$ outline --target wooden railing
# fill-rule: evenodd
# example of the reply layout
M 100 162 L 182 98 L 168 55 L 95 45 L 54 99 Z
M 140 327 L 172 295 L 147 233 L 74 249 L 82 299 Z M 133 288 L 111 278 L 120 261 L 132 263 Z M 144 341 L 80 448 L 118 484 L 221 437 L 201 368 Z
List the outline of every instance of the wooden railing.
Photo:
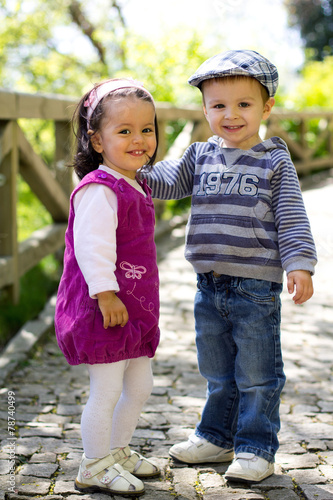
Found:
M 70 120 L 77 101 L 63 96 L 32 95 L 10 92 L 0 91 L 0 289 L 8 288 L 13 301 L 17 303 L 19 295 L 19 278 L 46 256 L 55 252 L 63 247 L 67 221 L 69 195 L 72 189 L 72 173 L 65 166 L 70 157 L 72 134 Z M 268 120 L 265 136 L 278 135 L 286 140 L 295 161 L 297 169 L 300 174 L 320 168 L 331 168 L 333 164 L 333 112 L 320 112 L 286 113 L 276 110 Z M 196 141 L 205 141 L 211 134 L 207 123 L 200 107 L 175 107 L 166 103 L 158 103 L 157 108 L 160 136 L 158 159 L 179 157 L 190 143 Z M 22 242 L 17 241 L 17 179 L 20 174 L 51 215 L 53 223 L 34 232 L 29 238 Z M 54 162 L 48 165 L 36 154 L 19 125 L 18 120 L 23 118 L 49 120 L 54 122 Z M 185 121 L 185 126 L 172 145 L 168 145 L 166 130 L 169 125 L 180 120 Z M 163 209 L 163 205 L 155 203 L 158 215 Z

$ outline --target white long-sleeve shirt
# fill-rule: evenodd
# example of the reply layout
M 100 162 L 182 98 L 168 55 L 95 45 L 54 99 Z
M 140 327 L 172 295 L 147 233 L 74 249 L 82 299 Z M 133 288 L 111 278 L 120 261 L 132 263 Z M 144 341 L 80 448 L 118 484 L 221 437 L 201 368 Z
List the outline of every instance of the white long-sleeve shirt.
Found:
M 115 275 L 117 253 L 116 230 L 118 225 L 117 210 L 117 198 L 115 193 L 105 185 L 99 184 L 89 184 L 78 191 L 74 198 L 75 217 L 74 222 L 74 246 L 75 256 L 89 289 L 90 298 L 96 298 L 96 294 L 105 291 L 120 291 Z M 101 165 L 99 169 L 109 173 L 118 179 L 124 179 L 137 190 L 145 195 L 144 191 L 136 180 L 131 179 L 108 167 Z

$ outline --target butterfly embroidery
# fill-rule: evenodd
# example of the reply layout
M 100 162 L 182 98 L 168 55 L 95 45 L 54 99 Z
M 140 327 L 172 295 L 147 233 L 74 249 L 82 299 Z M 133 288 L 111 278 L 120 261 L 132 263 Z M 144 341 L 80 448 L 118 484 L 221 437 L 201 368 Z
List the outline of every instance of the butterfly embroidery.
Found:
M 125 261 L 124 261 L 120 263 L 120 268 L 126 271 L 125 276 L 127 278 L 137 279 L 141 279 L 143 274 L 147 272 L 146 268 L 143 266 L 139 266 L 133 265 Z

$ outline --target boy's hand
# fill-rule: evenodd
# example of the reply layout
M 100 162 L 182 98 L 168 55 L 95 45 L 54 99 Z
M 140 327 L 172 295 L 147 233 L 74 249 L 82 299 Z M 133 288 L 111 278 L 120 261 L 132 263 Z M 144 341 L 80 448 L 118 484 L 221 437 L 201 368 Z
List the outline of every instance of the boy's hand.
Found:
M 115 292 L 110 291 L 106 291 L 97 294 L 97 298 L 99 307 L 103 316 L 103 325 L 105 329 L 109 327 L 113 327 L 119 324 L 121 327 L 125 326 L 129 318 L 128 313 L 126 307 L 123 303 L 117 296 Z
M 313 293 L 313 287 L 312 278 L 310 272 L 303 270 L 298 270 L 290 272 L 287 276 L 287 288 L 290 295 L 296 290 L 293 300 L 295 304 L 302 304 L 312 297 Z

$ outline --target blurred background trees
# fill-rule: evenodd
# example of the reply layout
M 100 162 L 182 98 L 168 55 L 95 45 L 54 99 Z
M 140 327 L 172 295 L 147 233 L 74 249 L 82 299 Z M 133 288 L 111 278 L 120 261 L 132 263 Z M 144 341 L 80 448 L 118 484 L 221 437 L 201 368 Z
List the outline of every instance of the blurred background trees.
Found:
M 290 25 L 298 27 L 302 37 L 308 58 L 321 61 L 327 56 L 332 55 L 333 49 L 333 0 L 286 0 L 285 4 L 289 14 Z
M 256 7 L 255 18 L 248 19 L 250 5 L 244 0 L 209 0 L 200 3 L 190 0 L 179 0 L 179 6 L 189 5 L 188 15 L 197 8 L 197 18 L 201 22 L 202 9 L 210 9 L 209 41 L 199 21 L 200 28 L 181 27 L 179 11 L 174 11 L 176 27 L 161 30 L 158 37 L 152 37 L 150 31 L 154 27 L 154 18 L 149 19 L 149 9 L 142 7 L 147 21 L 147 32 L 133 30 L 128 26 L 125 11 L 135 0 L 58 0 L 54 2 L 47 0 L 0 0 L 0 88 L 13 91 L 33 93 L 62 94 L 78 98 L 95 83 L 110 77 L 130 76 L 143 82 L 158 101 L 168 102 L 180 106 L 201 103 L 200 93 L 187 84 L 187 79 L 206 58 L 229 48 L 251 48 L 269 56 L 270 44 L 274 44 L 277 55 L 281 57 L 280 37 L 274 33 L 273 19 L 269 14 L 271 7 L 283 3 L 288 13 L 290 29 L 298 30 L 303 41 L 304 65 L 299 71 L 298 78 L 286 86 L 282 77 L 276 105 L 298 110 L 313 108 L 333 108 L 333 0 L 278 0 Z M 18 306 L 14 306 L 7 300 L 6 293 L 0 290 L 0 348 L 21 325 L 40 311 L 47 297 L 56 290 L 59 276 L 59 265 L 56 259 L 49 257 L 22 278 L 22 296 Z M 33 231 L 51 222 L 50 215 L 20 177 L 18 183 L 19 200 L 18 209 L 19 241 L 24 240 Z M 39 120 L 20 120 L 20 124 L 31 143 L 47 164 L 51 165 L 53 160 L 52 123 Z M 270 30 L 263 43 L 249 41 L 239 47 L 239 37 L 244 22 L 252 23 L 256 35 L 266 24 Z M 170 139 L 182 128 L 183 124 L 181 119 L 167 128 Z M 233 34 L 228 46 L 225 42 L 227 27 Z M 169 2 L 160 2 L 161 9 L 170 10 Z
M 173 102 L 180 101 L 193 101 L 194 92 L 187 88 L 186 81 L 193 68 L 197 66 L 210 54 L 204 53 L 202 40 L 199 34 L 193 31 L 177 31 L 166 33 L 155 45 L 148 39 L 130 32 L 123 17 L 121 3 L 115 0 L 59 0 L 55 3 L 44 0 L 0 0 L 0 87 L 26 92 L 59 93 L 72 96 L 79 96 L 96 82 L 106 78 L 130 75 L 142 81 L 154 95 L 156 100 Z
M 187 85 L 187 79 L 203 60 L 223 49 L 223 21 L 221 25 L 221 36 L 208 46 L 202 32 L 191 29 L 170 29 L 161 34 L 159 38 L 152 40 L 148 31 L 146 35 L 139 35 L 128 28 L 124 12 L 126 5 L 131 4 L 128 0 L 59 0 L 55 3 L 44 0 L 0 0 L 0 87 L 26 92 L 59 93 L 72 96 L 79 96 L 96 82 L 106 78 L 130 75 L 142 81 L 153 94 L 156 100 L 180 104 L 200 103 L 200 96 Z M 305 62 L 304 71 L 301 76 L 302 84 L 297 90 L 298 98 L 293 91 L 287 100 L 289 105 L 331 107 L 331 99 L 327 90 L 333 82 L 330 78 L 333 53 L 333 0 L 284 0 L 290 27 L 299 31 L 304 44 Z M 233 19 L 237 19 L 237 11 L 242 8 L 241 1 L 213 0 L 220 7 L 221 19 L 228 21 L 228 10 L 233 6 L 235 14 Z M 308 86 L 316 91 L 308 95 Z M 284 103 L 280 88 L 279 102 Z M 321 73 L 325 74 L 325 81 L 321 81 Z

